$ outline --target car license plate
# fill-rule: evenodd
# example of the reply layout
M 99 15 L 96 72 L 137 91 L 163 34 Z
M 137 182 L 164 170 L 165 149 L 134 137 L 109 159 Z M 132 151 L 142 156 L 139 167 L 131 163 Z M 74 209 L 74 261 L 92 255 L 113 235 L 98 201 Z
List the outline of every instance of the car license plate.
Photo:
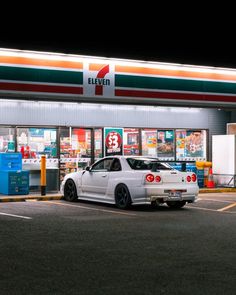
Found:
M 181 199 L 182 197 L 182 193 L 179 191 L 170 191 L 169 194 L 169 198 L 174 199 Z

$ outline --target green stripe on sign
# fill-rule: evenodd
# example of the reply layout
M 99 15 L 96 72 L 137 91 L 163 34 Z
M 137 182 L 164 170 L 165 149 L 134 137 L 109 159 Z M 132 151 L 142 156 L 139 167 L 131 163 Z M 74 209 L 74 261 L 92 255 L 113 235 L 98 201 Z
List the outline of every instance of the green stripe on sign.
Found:
M 83 84 L 83 72 L 67 71 L 52 70 L 44 69 L 38 69 L 26 68 L 14 67 L 0 66 L 0 79 L 3 80 L 8 80 L 34 82 L 52 83 L 69 84 Z
M 162 78 L 126 75 L 122 75 L 116 74 L 115 77 L 115 86 L 120 87 L 148 89 L 154 89 L 158 90 L 159 89 L 183 91 L 203 92 L 222 93 L 227 93 L 236 94 L 236 83 L 219 82 L 211 81 L 188 80 L 184 79 Z

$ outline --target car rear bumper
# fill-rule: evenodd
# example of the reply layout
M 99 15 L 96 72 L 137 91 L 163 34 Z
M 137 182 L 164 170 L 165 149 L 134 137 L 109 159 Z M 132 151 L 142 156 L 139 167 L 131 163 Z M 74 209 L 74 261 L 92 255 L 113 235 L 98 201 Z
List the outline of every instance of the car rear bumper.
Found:
M 150 202 L 152 202 L 156 201 L 161 203 L 171 201 L 185 201 L 191 203 L 195 202 L 197 198 L 197 196 L 193 195 L 183 195 L 174 197 L 166 195 L 167 196 L 150 196 Z
M 154 201 L 159 200 L 163 202 L 170 201 L 181 201 L 194 202 L 198 196 L 199 190 L 198 186 L 194 185 L 185 186 L 179 185 L 174 186 L 176 187 L 170 187 L 166 186 L 161 188 L 156 186 L 150 187 L 145 187 L 147 199 L 150 199 L 150 202 Z

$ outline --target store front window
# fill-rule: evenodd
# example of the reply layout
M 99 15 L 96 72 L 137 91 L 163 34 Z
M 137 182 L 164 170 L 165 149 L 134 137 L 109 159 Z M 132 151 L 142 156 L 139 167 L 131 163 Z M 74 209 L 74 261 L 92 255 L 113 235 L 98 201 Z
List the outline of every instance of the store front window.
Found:
M 63 180 L 64 176 L 69 173 L 84 169 L 84 168 L 105 155 L 140 155 L 157 157 L 161 160 L 166 161 L 206 161 L 207 157 L 207 130 L 194 129 L 179 129 L 129 128 L 114 128 L 108 127 L 91 129 L 91 128 L 60 127 L 56 128 L 25 127 L 0 127 L 0 152 L 20 152 L 22 155 L 22 167 L 26 170 L 30 170 L 30 186 L 39 188 L 40 184 L 40 167 L 41 155 L 46 155 L 46 161 L 47 173 L 51 175 L 51 179 L 47 183 L 47 188 L 59 189 L 59 182 Z
M 50 191 L 58 190 L 58 181 L 59 177 L 58 172 L 58 167 L 57 144 L 57 128 L 39 128 L 17 128 L 17 151 L 22 154 L 22 166 L 23 170 L 30 170 L 29 181 L 30 189 L 31 191 L 40 189 L 40 182 L 41 160 L 41 156 L 44 155 L 46 156 L 46 160 L 47 190 Z
M 176 159 L 179 160 L 191 160 L 205 161 L 206 159 L 206 130 L 190 130 L 182 129 L 180 130 L 176 130 Z
M 175 156 L 174 139 L 174 130 L 158 130 L 157 133 L 157 157 L 161 159 L 162 160 L 171 160 L 169 161 L 175 160 Z
M 156 157 L 157 155 L 157 130 L 155 129 L 142 129 L 142 155 L 147 156 L 152 156 Z
M 56 137 L 57 133 L 56 129 L 40 128 L 17 128 L 17 151 L 22 153 L 22 159 L 37 159 L 41 157 L 41 155 L 46 155 L 46 158 L 57 158 L 57 148 Z
M 65 175 L 71 172 L 74 172 L 82 169 L 86 167 L 84 166 L 90 165 L 91 159 L 91 129 L 77 128 L 73 128 L 61 128 L 60 131 L 60 181 L 62 181 Z
M 123 140 L 124 148 L 124 155 L 139 155 L 139 129 L 137 128 L 124 128 L 124 136 Z
M 1 127 L 0 128 L 0 152 L 15 152 L 15 128 Z

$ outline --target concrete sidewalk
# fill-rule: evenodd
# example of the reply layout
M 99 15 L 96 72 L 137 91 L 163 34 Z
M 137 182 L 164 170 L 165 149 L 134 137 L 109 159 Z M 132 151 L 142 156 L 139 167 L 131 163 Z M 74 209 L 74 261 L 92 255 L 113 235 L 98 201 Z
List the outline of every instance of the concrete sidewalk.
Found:
M 42 196 L 40 192 L 37 193 L 30 193 L 27 195 L 1 195 L 0 193 L 0 202 L 17 202 L 34 200 L 39 201 L 58 200 L 64 199 L 61 193 L 59 192 L 48 193 L 44 196 Z M 232 192 L 236 192 L 236 188 L 230 187 L 226 187 L 222 188 L 201 188 L 200 190 L 200 194 L 203 193 L 217 193 Z

